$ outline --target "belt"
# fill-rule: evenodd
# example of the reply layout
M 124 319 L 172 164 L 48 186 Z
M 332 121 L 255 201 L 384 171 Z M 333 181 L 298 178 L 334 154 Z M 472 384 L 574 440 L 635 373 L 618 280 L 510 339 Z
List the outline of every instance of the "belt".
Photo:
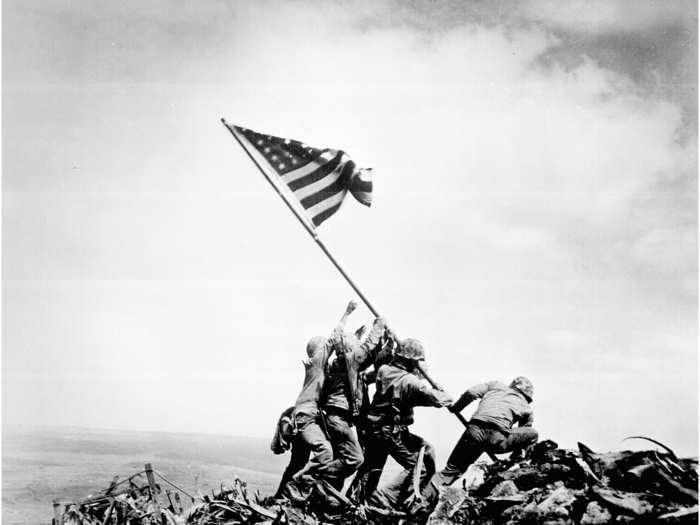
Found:
M 493 430 L 498 431 L 506 435 L 510 435 L 510 430 L 503 427 L 495 423 L 476 419 L 471 419 L 468 423 L 473 424 L 485 430 Z
M 327 406 L 323 408 L 326 414 L 338 416 L 348 420 L 352 420 L 352 414 L 350 410 L 337 407 L 333 406 Z

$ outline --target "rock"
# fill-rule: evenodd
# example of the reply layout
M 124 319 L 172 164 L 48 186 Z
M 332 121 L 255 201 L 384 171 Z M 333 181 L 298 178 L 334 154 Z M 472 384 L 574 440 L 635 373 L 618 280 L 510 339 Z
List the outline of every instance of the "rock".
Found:
M 491 492 L 490 496 L 495 498 L 499 497 L 519 495 L 519 491 L 514 482 L 509 480 L 507 480 L 498 484 Z
M 448 524 L 448 519 L 452 517 L 459 508 L 464 502 L 466 498 L 466 493 L 463 489 L 456 487 L 441 487 L 439 499 L 437 506 L 429 518 L 428 523 L 435 525 Z
M 696 524 L 698 520 L 698 505 L 693 505 L 695 506 L 680 509 L 676 511 L 668 513 L 658 516 L 657 520 L 663 521 L 667 523 L 679 522 L 684 518 L 693 518 Z
M 572 505 L 576 499 L 576 497 L 572 491 L 564 486 L 561 486 L 555 490 L 543 501 L 537 505 L 538 512 L 542 515 L 555 515 L 564 517 L 568 517 Z
M 481 463 L 475 463 L 469 467 L 463 479 L 464 487 L 465 490 L 472 491 L 477 489 L 484 483 L 487 469 L 485 465 Z
M 643 494 L 631 493 L 626 493 L 597 487 L 593 487 L 593 492 L 605 506 L 616 512 L 636 516 L 643 516 L 652 512 L 654 508 L 652 504 L 645 500 Z
M 300 494 L 297 501 L 250 498 L 245 483 L 237 479 L 231 484 L 222 484 L 220 491 L 201 496 L 188 508 L 173 504 L 169 494 L 158 492 L 162 513 L 171 525 L 213 525 L 217 523 L 246 523 L 252 525 L 270 525 L 274 523 L 286 523 L 290 525 L 397 525 L 401 524 L 472 525 L 593 525 L 605 523 L 698 523 L 697 486 L 691 483 L 697 476 L 697 460 L 673 460 L 653 451 L 598 454 L 583 446 L 587 461 L 574 451 L 555 449 L 546 441 L 534 454 L 515 464 L 502 461 L 479 465 L 473 471 L 483 479 L 483 484 L 473 483 L 468 491 L 458 486 L 441 488 L 434 511 L 428 518 L 429 506 L 417 507 L 408 512 L 355 504 L 322 483 L 307 481 L 312 494 Z M 85 525 L 99 525 L 113 521 L 138 525 L 153 524 L 149 512 L 152 508 L 151 491 L 146 479 L 137 473 L 128 486 L 112 481 L 105 491 L 76 503 L 58 504 L 54 511 L 62 514 L 64 522 Z M 331 506 L 330 495 L 339 503 Z M 595 466 L 601 477 L 592 471 Z M 624 474 L 627 484 L 620 481 Z
M 605 524 L 611 521 L 612 517 L 609 511 L 596 502 L 590 502 L 587 506 L 584 514 L 580 522 L 581 525 L 590 525 Z

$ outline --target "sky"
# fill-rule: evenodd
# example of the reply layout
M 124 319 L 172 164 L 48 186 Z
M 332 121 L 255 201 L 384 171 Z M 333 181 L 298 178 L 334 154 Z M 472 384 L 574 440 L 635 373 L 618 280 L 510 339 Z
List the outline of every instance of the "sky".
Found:
M 302 382 L 306 340 L 331 332 L 353 293 L 219 122 L 219 118 L 263 132 L 347 151 L 359 166 L 374 168 L 374 200 L 370 210 L 351 201 L 319 228 L 319 236 L 398 334 L 424 341 L 430 373 L 455 397 L 477 382 L 526 375 L 535 383 L 535 425 L 541 436 L 572 448 L 578 440 L 599 451 L 633 447 L 627 435 L 648 435 L 684 454 L 698 455 L 697 275 L 697 5 L 691 1 L 496 1 L 492 2 L 146 1 L 8 0 L 2 6 L 3 91 L 2 154 L 2 422 L 271 437 L 279 413 L 293 403 Z M 439 459 L 446 458 L 461 432 L 459 422 L 445 410 L 420 408 L 414 430 L 436 445 Z M 362 305 L 349 321 L 353 328 L 373 319 Z

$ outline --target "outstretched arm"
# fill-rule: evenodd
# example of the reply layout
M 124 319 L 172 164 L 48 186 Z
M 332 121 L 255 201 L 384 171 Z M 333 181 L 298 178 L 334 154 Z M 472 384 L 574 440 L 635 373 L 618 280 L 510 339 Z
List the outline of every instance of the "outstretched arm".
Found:
M 492 381 L 480 384 L 473 386 L 465 391 L 456 402 L 449 407 L 449 410 L 455 413 L 459 413 L 468 405 L 473 401 L 481 397 L 492 388 L 496 381 Z
M 365 340 L 345 357 L 353 360 L 358 366 L 361 371 L 371 365 L 375 360 L 377 354 L 381 348 L 382 337 L 385 331 L 386 323 L 385 319 L 381 317 L 377 317 L 374 321 L 373 326 Z
M 318 366 L 325 367 L 329 359 L 340 343 L 342 343 L 343 331 L 349 316 L 355 309 L 358 303 L 350 301 L 347 306 L 345 311 L 335 328 L 330 338 L 326 340 L 326 343 L 323 352 L 319 352 L 313 357 L 304 361 L 305 366 Z
M 338 334 L 342 334 L 345 329 L 346 324 L 349 317 L 356 308 L 357 304 L 354 300 L 349 301 L 345 311 L 334 330 L 334 335 Z
M 424 382 L 412 375 L 407 385 L 412 392 L 414 403 L 418 406 L 426 406 L 443 407 L 452 405 L 453 401 L 452 397 L 444 391 L 430 387 Z

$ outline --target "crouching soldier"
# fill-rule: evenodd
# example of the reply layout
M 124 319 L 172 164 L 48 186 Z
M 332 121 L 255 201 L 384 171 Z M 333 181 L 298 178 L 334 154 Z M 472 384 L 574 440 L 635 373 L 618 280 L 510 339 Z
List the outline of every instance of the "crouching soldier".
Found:
M 457 414 L 473 401 L 480 398 L 481 400 L 466 429 L 454 448 L 444 468 L 433 476 L 429 485 L 424 492 L 425 500 L 434 500 L 438 492 L 438 487 L 450 485 L 464 474 L 468 468 L 484 452 L 495 454 L 513 452 L 513 457 L 525 451 L 537 442 L 538 432 L 532 428 L 533 412 L 530 406 L 533 395 L 533 383 L 528 379 L 521 376 L 514 379 L 509 385 L 496 381 L 492 381 L 471 387 L 448 409 Z M 514 428 L 515 423 L 520 426 Z
M 329 358 L 336 344 L 342 337 L 347 319 L 356 307 L 356 303 L 351 301 L 348 305 L 344 314 L 335 329 L 331 338 L 316 336 L 309 341 L 306 348 L 308 358 L 303 362 L 305 370 L 304 383 L 295 403 L 292 418 L 297 433 L 291 442 L 292 453 L 290 462 L 284 473 L 275 497 L 287 496 L 295 500 L 305 500 L 312 487 L 302 483 L 302 474 L 333 480 L 333 472 L 327 472 L 333 461 L 333 449 L 323 429 L 322 416 L 319 409 L 320 398 L 325 379 L 325 373 Z M 307 463 L 312 453 L 314 457 Z
M 452 400 L 446 393 L 430 387 L 421 377 L 419 362 L 425 359 L 423 345 L 415 339 L 405 339 L 399 343 L 391 362 L 378 368 L 376 380 L 376 391 L 367 416 L 366 429 L 365 461 L 352 484 L 350 492 L 353 497 L 379 507 L 395 507 L 409 496 L 412 472 L 416 468 L 421 448 L 425 447 L 424 464 L 421 468 L 421 489 L 435 470 L 434 448 L 422 438 L 410 432 L 408 428 L 413 422 L 413 411 L 415 406 L 430 406 L 439 407 L 451 405 Z M 405 469 L 389 485 L 378 489 L 377 485 L 389 455 Z

